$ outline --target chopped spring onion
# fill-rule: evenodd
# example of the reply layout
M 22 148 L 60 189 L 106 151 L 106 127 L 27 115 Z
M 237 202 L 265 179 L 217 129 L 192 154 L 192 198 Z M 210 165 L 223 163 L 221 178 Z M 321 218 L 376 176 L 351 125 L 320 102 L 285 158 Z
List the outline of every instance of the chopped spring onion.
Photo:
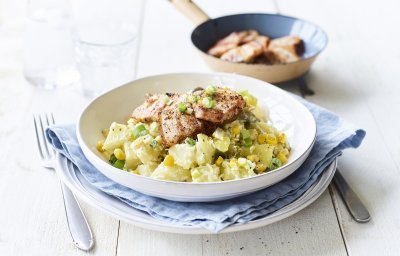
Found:
M 245 129 L 242 129 L 241 134 L 242 132 L 242 137 L 243 139 L 250 138 L 250 134 L 249 130 Z
M 207 108 L 212 108 L 214 107 L 216 103 L 215 104 L 215 100 L 214 100 L 210 97 L 206 97 L 202 99 L 202 105 Z
M 117 159 L 113 153 L 110 157 L 109 162 L 113 165 L 117 160 Z
M 181 113 L 184 113 L 187 109 L 187 105 L 186 107 L 185 103 L 181 102 L 178 104 L 178 108 Z
M 123 169 L 123 168 L 125 164 L 125 160 L 118 160 L 112 165 L 115 167 L 119 169 Z
M 189 137 L 188 136 L 185 140 L 185 143 L 189 145 L 194 146 L 196 143 L 197 142 L 193 139 Z
M 150 145 L 154 150 L 156 148 L 158 144 L 157 140 L 152 140 L 152 143 L 151 141 Z
M 245 129 L 243 129 L 241 130 L 242 140 L 242 144 L 246 147 L 250 147 L 253 143 L 250 137 L 250 133 L 249 130 Z
M 143 125 L 145 124 L 141 124 L 137 126 L 136 126 L 133 131 L 134 132 L 132 132 L 135 139 L 142 136 L 146 135 L 148 132 L 145 126 Z
M 205 93 L 210 96 L 214 95 L 216 91 L 217 90 L 215 86 L 209 86 L 205 89 Z
M 187 101 L 190 103 L 194 103 L 197 102 L 198 98 L 198 97 L 194 95 L 190 95 L 187 97 Z
M 272 159 L 269 165 L 269 168 L 272 170 L 279 168 L 282 164 L 282 162 L 277 158 L 272 158 Z
M 154 122 L 150 124 L 150 129 L 149 127 L 150 132 L 152 135 L 158 132 L 158 124 L 155 122 Z
M 253 143 L 251 139 L 250 138 L 247 138 L 243 139 L 243 145 L 246 147 L 250 147 Z

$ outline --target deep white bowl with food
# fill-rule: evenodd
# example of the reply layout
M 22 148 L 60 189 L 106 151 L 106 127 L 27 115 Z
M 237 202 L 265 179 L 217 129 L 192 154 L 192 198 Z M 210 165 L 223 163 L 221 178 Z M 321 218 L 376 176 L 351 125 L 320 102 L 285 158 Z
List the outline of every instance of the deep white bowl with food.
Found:
M 214 73 L 175 73 L 148 77 L 139 79 L 105 93 L 92 101 L 81 114 L 77 127 L 77 134 L 80 145 L 87 159 L 103 174 L 116 182 L 145 194 L 171 200 L 191 202 L 217 201 L 235 197 L 253 192 L 277 183 L 291 174 L 304 162 L 311 150 L 315 140 L 316 132 L 316 125 L 313 116 L 303 105 L 290 95 L 282 90 L 270 84 L 251 78 L 234 74 Z M 238 179 L 214 180 L 213 182 L 201 181 L 189 178 L 183 181 L 164 180 L 158 176 L 154 177 L 149 177 L 141 175 L 135 170 L 126 169 L 122 170 L 115 167 L 109 163 L 108 157 L 98 150 L 98 142 L 104 139 L 102 131 L 114 122 L 126 124 L 131 115 L 133 110 L 143 103 L 146 94 L 184 93 L 188 92 L 199 86 L 206 87 L 210 85 L 220 88 L 227 87 L 235 91 L 247 90 L 250 94 L 257 97 L 260 108 L 273 126 L 286 135 L 287 144 L 290 145 L 290 153 L 281 167 Z M 218 166 L 216 154 L 211 164 Z M 216 125 L 224 128 L 224 124 Z M 229 124 L 226 129 L 230 129 Z M 166 150 L 168 154 L 168 145 Z

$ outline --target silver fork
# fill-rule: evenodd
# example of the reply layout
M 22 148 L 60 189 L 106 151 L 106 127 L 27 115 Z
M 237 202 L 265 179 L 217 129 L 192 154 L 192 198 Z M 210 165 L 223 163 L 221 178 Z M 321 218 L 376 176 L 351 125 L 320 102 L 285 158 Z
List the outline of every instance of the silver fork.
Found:
M 92 233 L 85 216 L 83 213 L 81 208 L 75 197 L 69 188 L 60 180 L 61 187 L 66 217 L 69 230 L 75 246 L 80 249 L 86 251 L 90 250 L 94 246 L 94 241 Z M 52 147 L 47 142 L 45 134 L 45 128 L 55 123 L 53 114 L 40 114 L 33 117 L 36 137 L 39 152 L 41 159 L 41 165 L 46 168 L 56 170 L 56 163 L 55 161 L 56 153 Z

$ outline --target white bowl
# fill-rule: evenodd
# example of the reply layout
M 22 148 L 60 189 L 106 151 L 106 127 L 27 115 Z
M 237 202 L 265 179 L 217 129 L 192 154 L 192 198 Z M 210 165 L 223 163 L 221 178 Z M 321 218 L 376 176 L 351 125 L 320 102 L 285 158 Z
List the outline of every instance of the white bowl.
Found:
M 265 82 L 252 78 L 234 74 L 216 73 L 175 73 L 142 78 L 107 92 L 93 100 L 82 112 L 77 125 L 77 134 L 80 145 L 87 159 L 103 174 L 118 183 L 145 194 L 175 201 L 192 202 L 200 202 L 224 200 L 253 192 L 275 184 L 291 174 L 305 161 L 311 150 L 316 136 L 316 123 L 311 113 L 299 102 L 283 90 Z M 287 164 L 273 171 L 256 176 L 239 180 L 203 183 L 189 183 L 158 180 L 133 174 L 113 167 L 108 162 L 96 149 L 96 142 L 103 138 L 101 132 L 105 128 L 109 127 L 112 122 L 126 123 L 132 110 L 143 102 L 145 93 L 186 92 L 196 87 L 214 85 L 227 86 L 237 90 L 247 90 L 258 98 L 259 102 L 272 122 L 274 126 L 286 133 L 292 150 Z

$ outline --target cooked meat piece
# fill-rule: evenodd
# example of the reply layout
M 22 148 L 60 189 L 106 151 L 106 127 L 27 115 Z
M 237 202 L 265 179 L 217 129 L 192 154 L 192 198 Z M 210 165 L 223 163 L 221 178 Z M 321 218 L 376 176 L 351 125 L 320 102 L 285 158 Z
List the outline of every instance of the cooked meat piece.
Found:
M 242 39 L 248 35 L 248 31 L 243 31 L 241 32 L 233 32 L 226 37 L 220 40 L 213 46 L 208 50 L 208 54 L 218 57 L 219 57 L 223 54 L 229 50 L 234 48 L 238 46 L 242 40 Z
M 303 40 L 300 37 L 296 36 L 284 36 L 286 37 L 277 38 L 270 41 L 269 47 L 270 49 L 277 48 L 283 48 L 290 52 L 294 54 L 299 55 L 303 54 L 305 49 Z
M 230 50 L 222 55 L 221 58 L 222 60 L 239 63 L 243 62 L 247 63 L 251 61 L 257 56 L 256 53 L 260 51 L 262 51 L 262 47 L 258 44 L 252 41 L 248 43 Z
M 208 97 L 205 91 L 199 91 L 194 94 L 200 95 L 200 100 L 192 105 L 194 110 L 195 116 L 200 119 L 204 120 L 209 121 L 218 125 L 225 123 L 236 118 L 241 112 L 245 106 L 245 101 L 242 96 L 235 92 L 229 89 L 217 88 L 217 89 L 213 96 L 213 100 L 215 101 L 215 105 L 211 108 L 206 108 L 208 107 L 202 105 L 202 98 Z
M 165 147 L 169 147 L 176 144 L 181 142 L 187 138 L 187 137 L 191 137 L 195 138 L 197 134 L 201 133 L 205 133 L 207 127 L 209 130 L 209 127 L 205 125 L 205 122 L 196 118 L 193 114 L 181 113 L 178 107 L 175 103 L 171 105 L 164 108 L 159 114 L 159 131 L 161 135 L 162 140 Z
M 269 40 L 269 38 L 265 36 L 257 36 L 254 40 L 235 48 L 230 50 L 222 55 L 220 59 L 233 62 L 241 62 L 248 63 L 254 60 L 255 58 L 263 53 L 267 47 Z
M 258 43 L 262 46 L 263 50 L 266 50 L 269 44 L 270 40 L 270 38 L 266 36 L 260 36 L 262 35 L 255 37 L 254 41 Z
M 259 35 L 257 31 L 255 30 L 250 30 L 246 31 L 247 33 L 247 35 L 245 37 L 244 36 L 240 42 L 240 44 L 248 43 L 248 42 L 252 41 Z
M 300 57 L 292 52 L 284 48 L 277 47 L 275 48 L 271 48 L 264 52 L 264 56 L 268 59 L 268 62 L 272 64 L 285 64 L 293 62 L 300 60 Z
M 169 100 L 174 100 L 179 97 L 179 94 L 171 93 L 167 93 L 169 94 L 147 94 L 145 98 L 145 102 L 134 110 L 131 116 L 141 122 L 148 122 L 157 121 L 158 119 L 158 115 L 164 108 L 166 106 L 165 97 L 169 97 Z

